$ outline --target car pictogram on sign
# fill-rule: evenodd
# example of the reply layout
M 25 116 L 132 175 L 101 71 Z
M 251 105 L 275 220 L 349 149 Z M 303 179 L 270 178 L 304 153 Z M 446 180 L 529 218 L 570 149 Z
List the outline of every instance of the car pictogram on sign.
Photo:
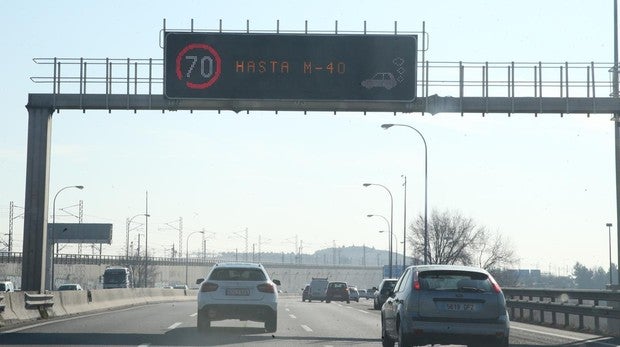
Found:
M 376 87 L 379 88 L 384 88 L 389 90 L 396 86 L 398 83 L 394 77 L 392 73 L 386 72 L 381 72 L 375 74 L 372 78 L 362 81 L 361 84 L 364 88 L 371 89 Z

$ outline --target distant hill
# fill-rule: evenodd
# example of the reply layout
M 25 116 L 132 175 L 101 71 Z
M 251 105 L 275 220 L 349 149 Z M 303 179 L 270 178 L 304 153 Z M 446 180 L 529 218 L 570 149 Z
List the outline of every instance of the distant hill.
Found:
M 342 246 L 340 247 L 334 247 L 318 250 L 311 254 L 304 253 L 300 254 L 282 252 L 280 253 L 269 252 L 257 253 L 249 253 L 246 258 L 245 254 L 241 252 L 227 252 L 219 254 L 215 257 L 228 261 L 249 261 L 271 263 L 306 264 L 328 265 L 373 266 L 382 266 L 388 264 L 388 251 L 375 249 L 374 247 L 358 246 Z M 402 253 L 394 254 L 394 264 L 402 264 Z M 407 257 L 407 264 L 412 264 L 412 258 Z

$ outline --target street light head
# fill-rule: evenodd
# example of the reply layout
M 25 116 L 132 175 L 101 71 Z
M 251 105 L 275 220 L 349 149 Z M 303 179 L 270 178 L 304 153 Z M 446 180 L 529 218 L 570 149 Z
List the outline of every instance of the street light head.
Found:
M 80 190 L 84 188 L 85 187 L 81 185 L 78 185 L 74 187 L 79 189 L 80 189 Z
M 386 230 L 380 230 L 377 232 L 382 233 L 386 232 L 384 231 Z
M 370 183 L 364 183 L 363 186 L 365 187 L 367 187 L 373 184 Z
M 151 215 L 147 213 L 148 214 L 144 214 L 145 217 L 151 217 Z
M 382 128 L 387 130 L 388 129 L 393 126 L 395 125 L 393 124 L 382 124 L 381 127 Z
M 375 215 L 371 214 L 368 214 L 367 217 L 372 217 Z
M 607 223 L 606 226 L 608 227 L 612 227 L 613 226 L 612 223 Z

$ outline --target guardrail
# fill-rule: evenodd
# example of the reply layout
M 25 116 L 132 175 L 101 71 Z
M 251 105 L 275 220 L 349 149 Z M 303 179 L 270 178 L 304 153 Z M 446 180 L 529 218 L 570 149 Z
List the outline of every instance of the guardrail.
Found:
M 25 291 L 25 304 L 27 309 L 36 308 L 49 307 L 54 305 L 54 294 L 32 294 Z
M 531 323 L 549 325 L 566 329 L 588 330 L 620 337 L 620 292 L 611 290 L 541 289 L 509 288 L 503 288 L 511 319 Z

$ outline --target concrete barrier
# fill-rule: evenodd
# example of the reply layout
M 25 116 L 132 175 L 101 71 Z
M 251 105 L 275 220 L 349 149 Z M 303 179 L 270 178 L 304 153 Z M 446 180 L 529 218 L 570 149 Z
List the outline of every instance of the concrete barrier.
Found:
M 65 313 L 69 315 L 73 314 L 77 314 L 90 311 L 94 308 L 89 304 L 88 295 L 88 291 L 60 291 L 56 293 L 58 298 L 54 306 L 59 305 L 61 306 Z
M 118 289 L 103 289 L 91 290 L 91 304 L 93 305 L 93 309 L 109 309 L 113 308 L 129 306 L 133 306 L 137 304 L 136 299 L 135 293 L 135 289 Z
M 144 296 L 147 300 L 148 303 L 152 303 L 170 301 L 185 301 L 194 300 L 196 296 L 189 296 L 187 295 L 190 290 L 176 289 L 153 288 L 149 288 Z
M 14 322 L 19 320 L 19 319 L 15 313 L 12 308 L 11 300 L 10 296 L 16 294 L 14 293 L 7 293 L 3 295 L 4 299 L 3 298 L 4 309 L 0 314 L 0 326 L 11 324 Z
M 23 321 L 28 320 L 40 319 L 41 315 L 38 309 L 27 309 L 26 307 L 25 292 L 12 292 L 7 294 L 8 296 L 11 308 L 18 319 Z
M 16 292 L 4 294 L 5 309 L 0 314 L 0 327 L 6 326 L 25 321 L 42 319 L 100 311 L 163 302 L 186 301 L 195 300 L 197 290 L 168 289 L 160 288 L 134 288 L 130 289 L 107 289 L 83 291 L 57 291 L 50 294 L 29 294 L 30 309 L 27 303 L 25 292 Z M 53 301 L 49 298 L 40 302 L 40 298 L 53 296 Z M 38 304 L 33 306 L 33 302 Z
M 26 308 L 33 308 L 38 305 L 42 306 L 39 310 L 41 314 L 41 318 L 58 317 L 68 315 L 59 297 L 60 296 L 58 292 L 54 292 L 53 294 L 48 294 L 53 297 L 47 304 L 43 302 L 45 300 L 38 300 L 42 302 L 40 302 L 29 300 L 27 293 L 26 296 Z

